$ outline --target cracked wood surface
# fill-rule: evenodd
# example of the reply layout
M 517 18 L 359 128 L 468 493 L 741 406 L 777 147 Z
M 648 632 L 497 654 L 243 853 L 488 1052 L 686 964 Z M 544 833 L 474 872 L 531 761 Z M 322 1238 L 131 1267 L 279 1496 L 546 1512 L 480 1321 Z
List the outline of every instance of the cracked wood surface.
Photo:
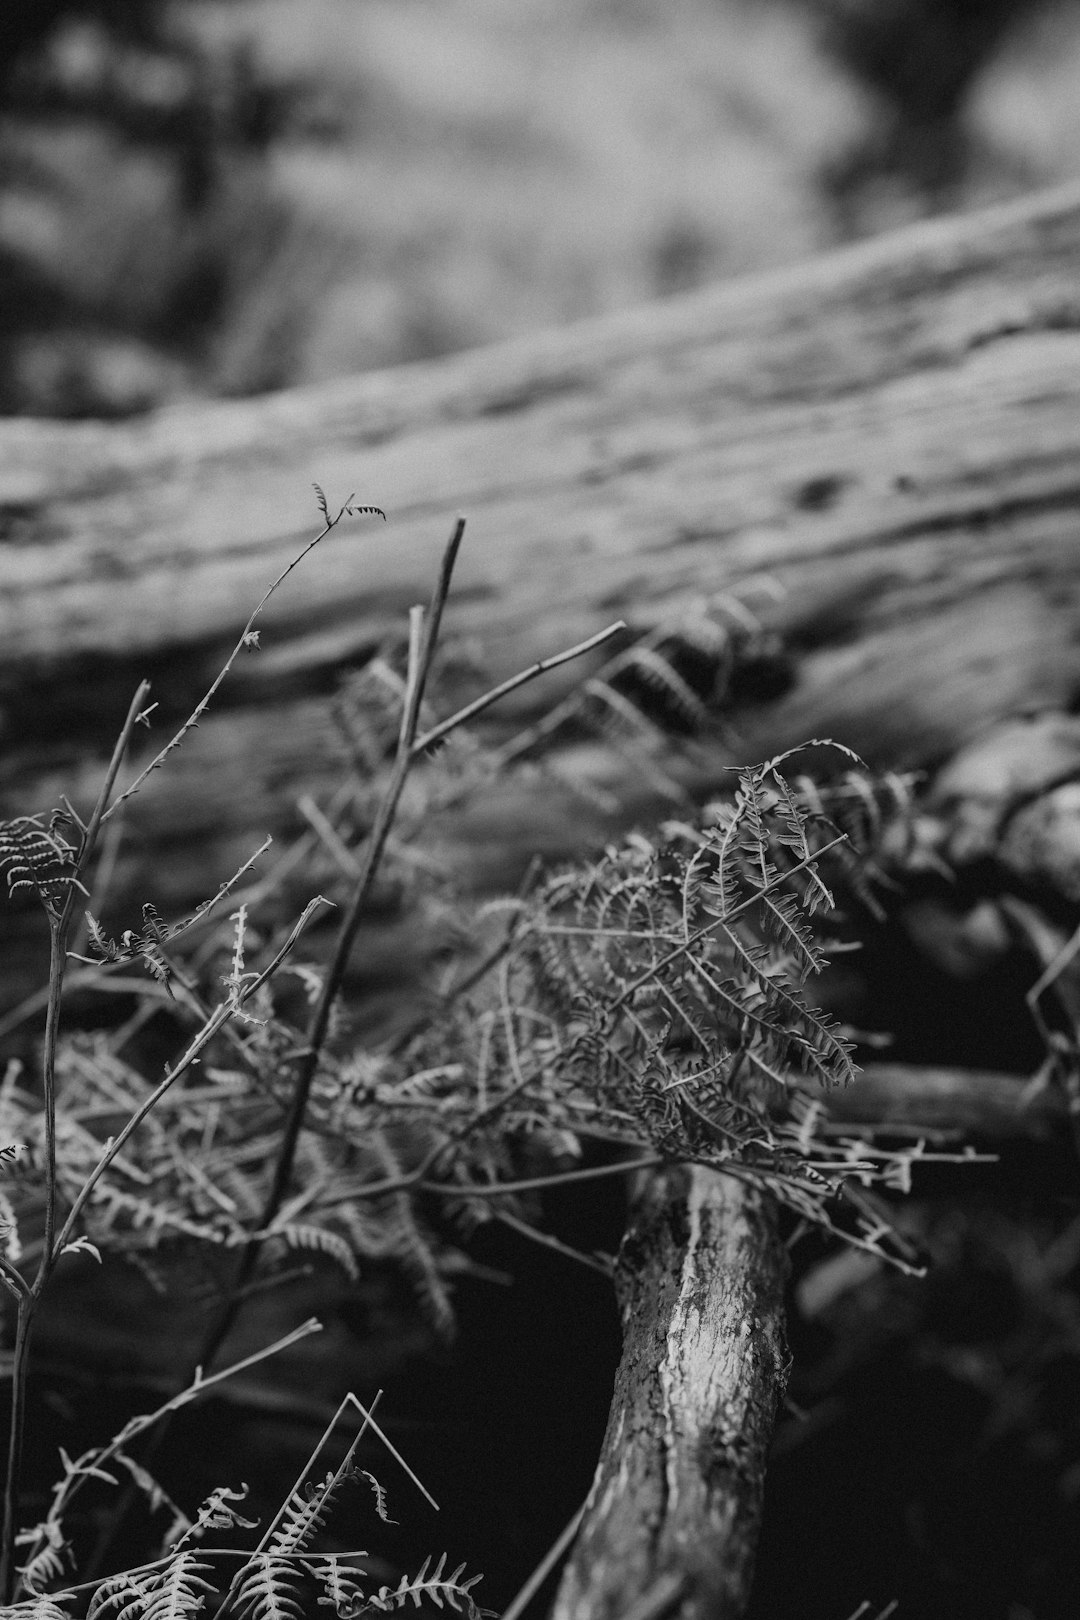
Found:
M 1080 255 L 1080 191 L 1075 187 L 970 217 L 932 222 L 786 270 L 474 353 L 248 401 L 186 404 L 128 424 L 0 422 L 0 696 L 13 743 L 30 731 L 28 682 L 41 694 L 154 666 L 179 696 L 198 689 L 264 587 L 317 525 L 310 483 L 386 507 L 389 524 L 370 518 L 326 542 L 267 610 L 264 652 L 248 660 L 225 701 L 274 702 L 318 686 L 338 666 L 365 656 L 429 590 L 435 562 L 457 509 L 470 523 L 446 630 L 478 638 L 497 676 L 622 614 L 639 624 L 770 573 L 788 591 L 775 619 L 805 650 L 796 688 L 761 721 L 784 743 L 822 713 L 891 757 L 917 743 L 940 748 L 1010 701 L 1059 698 L 1080 680 L 1080 652 L 1068 642 L 1080 619 L 1074 549 L 1080 492 L 1080 317 L 1074 286 Z M 908 676 L 914 659 L 948 686 L 920 699 Z
M 778 685 L 740 695 L 728 748 L 719 744 L 690 785 L 707 793 L 731 758 L 757 759 L 813 735 L 833 735 L 881 766 L 935 763 L 1003 715 L 1038 706 L 1069 707 L 1080 690 L 1080 308 L 1080 187 L 975 215 L 931 222 L 808 263 L 487 350 L 253 400 L 189 404 L 124 424 L 0 421 L 0 815 L 41 810 L 62 791 L 88 802 L 137 679 L 149 674 L 164 722 L 182 716 L 205 690 L 260 592 L 318 525 L 310 483 L 388 509 L 329 537 L 268 606 L 260 651 L 243 654 L 210 715 L 134 805 L 114 891 L 122 911 L 151 895 L 162 908 L 196 903 L 270 832 L 298 831 L 298 794 L 324 795 L 341 778 L 343 753 L 325 702 L 339 676 L 403 626 L 407 606 L 424 599 L 456 509 L 470 520 L 445 629 L 480 652 L 493 680 L 624 615 L 638 631 L 708 600 L 776 582 L 781 599 L 753 595 L 754 607 L 789 647 Z M 540 795 L 504 791 L 439 832 L 465 882 L 485 890 L 513 884 L 532 852 L 566 855 L 604 830 L 570 796 Z M 545 710 L 590 670 L 581 662 L 520 690 L 487 723 L 504 728 Z M 640 778 L 612 755 L 599 770 L 629 819 L 654 815 L 658 804 Z
M 446 629 L 479 638 L 497 676 L 622 614 L 640 623 L 772 573 L 788 591 L 776 618 L 807 650 L 798 687 L 769 719 L 788 737 L 830 682 L 872 678 L 875 691 L 833 704 L 863 734 L 883 720 L 885 676 L 900 656 L 920 656 L 964 627 L 964 652 L 952 641 L 951 697 L 962 714 L 922 725 L 939 738 L 1015 696 L 1050 695 L 1080 679 L 1080 653 L 1064 659 L 1064 638 L 1080 617 L 1073 547 L 1080 494 L 1080 313 L 1074 295 L 1080 252 L 1080 189 L 1074 187 L 969 217 L 931 222 L 779 272 L 719 285 L 687 297 L 459 356 L 246 401 L 190 403 L 127 424 L 0 422 L 0 695 L 12 741 L 22 741 L 28 683 L 56 691 L 152 664 L 176 688 L 197 690 L 264 587 L 318 525 L 310 484 L 384 506 L 391 520 L 366 519 L 323 544 L 268 609 L 264 642 L 223 701 L 272 702 L 319 684 L 333 668 L 367 654 L 429 590 L 435 562 L 457 509 L 470 521 Z M 879 749 L 903 747 L 904 719 L 895 717 Z

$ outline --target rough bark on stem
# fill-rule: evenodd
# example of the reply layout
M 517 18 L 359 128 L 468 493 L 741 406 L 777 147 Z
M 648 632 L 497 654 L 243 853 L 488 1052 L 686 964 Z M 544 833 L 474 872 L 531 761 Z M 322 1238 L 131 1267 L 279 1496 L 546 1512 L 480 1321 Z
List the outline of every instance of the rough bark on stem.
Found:
M 553 1609 L 553 1620 L 644 1620 L 661 1616 L 687 1620 L 728 1620 L 742 1614 L 749 1596 L 769 1445 L 787 1373 L 783 1309 L 785 1261 L 769 1199 L 743 1182 L 699 1167 L 678 1167 L 643 1177 L 616 1273 L 625 1338 L 604 1444 L 582 1523 Z
M 890 1133 L 964 1140 L 973 1136 L 998 1139 L 1064 1140 L 1068 1122 L 1067 1100 L 1058 1086 L 1010 1074 L 991 1071 L 889 1063 L 867 1065 L 852 1085 L 822 1098 L 829 1120 L 854 1132 Z

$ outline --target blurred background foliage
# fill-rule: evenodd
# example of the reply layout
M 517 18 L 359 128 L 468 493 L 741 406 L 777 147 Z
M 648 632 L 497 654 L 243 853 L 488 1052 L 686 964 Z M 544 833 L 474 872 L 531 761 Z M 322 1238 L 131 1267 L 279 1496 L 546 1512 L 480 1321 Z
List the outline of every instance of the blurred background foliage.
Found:
M 1075 174 L 1080 165 L 1080 7 L 1072 0 L 5 0 L 0 26 L 0 412 L 123 416 L 178 397 L 249 393 L 432 356 L 690 289 L 729 275 L 796 260 L 832 244 L 939 210 L 970 207 Z

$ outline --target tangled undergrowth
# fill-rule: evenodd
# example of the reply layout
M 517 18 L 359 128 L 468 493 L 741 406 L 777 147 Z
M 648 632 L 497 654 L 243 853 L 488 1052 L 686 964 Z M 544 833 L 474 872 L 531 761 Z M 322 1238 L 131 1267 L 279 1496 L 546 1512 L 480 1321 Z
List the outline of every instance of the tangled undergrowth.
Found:
M 250 1292 L 316 1258 L 355 1279 L 370 1262 L 398 1264 L 440 1332 L 452 1324 L 451 1280 L 476 1225 L 498 1219 L 543 1242 L 537 1193 L 556 1184 L 683 1161 L 711 1166 L 763 1186 L 805 1222 L 911 1271 L 912 1255 L 873 1189 L 906 1187 L 923 1144 L 881 1148 L 830 1127 L 821 1100 L 853 1076 L 850 1043 L 804 989 L 838 939 L 837 886 L 872 907 L 879 864 L 903 857 L 910 834 L 905 782 L 874 783 L 843 748 L 832 780 L 816 784 L 793 775 L 790 754 L 733 773 L 732 791 L 704 816 L 633 835 L 578 868 L 533 874 L 515 898 L 468 909 L 423 856 L 423 828 L 438 808 L 482 792 L 508 770 L 543 775 L 542 743 L 562 726 L 603 727 L 654 771 L 649 713 L 625 675 L 694 724 L 705 712 L 660 634 L 620 652 L 546 723 L 497 748 L 483 748 L 466 727 L 508 690 L 620 633 L 618 625 L 529 669 L 441 720 L 427 694 L 464 521 L 456 524 L 428 610 L 412 609 L 405 655 L 376 657 L 342 692 L 338 712 L 355 770 L 326 805 L 307 804 L 308 839 L 263 870 L 266 843 L 193 914 L 169 923 L 147 902 L 138 927 L 108 932 L 100 850 L 105 826 L 191 732 L 238 656 L 259 644 L 254 621 L 297 557 L 257 605 L 220 676 L 182 729 L 118 793 L 114 787 L 139 725 L 151 719 L 146 686 L 137 691 L 92 812 L 68 803 L 0 826 L 0 859 L 10 891 L 33 893 L 47 918 L 52 958 L 40 1077 L 12 1061 L 0 1085 L 0 1275 L 16 1318 L 0 1596 L 3 1615 L 149 1618 L 197 1614 L 295 1620 L 313 1595 L 346 1616 L 432 1601 L 475 1616 L 474 1577 L 430 1561 L 396 1586 L 372 1584 L 364 1551 L 319 1552 L 319 1534 L 337 1494 L 360 1477 L 355 1447 L 374 1422 L 368 1409 L 343 1464 L 321 1475 L 318 1449 L 258 1545 L 243 1548 L 242 1494 L 222 1485 L 191 1518 L 152 1476 L 153 1448 L 173 1413 L 236 1370 L 215 1363 Z M 175 1255 L 205 1254 L 216 1292 L 198 1362 L 182 1392 L 149 1417 L 133 1419 L 110 1444 L 69 1460 L 41 1522 L 22 1525 L 22 1442 L 35 1319 L 58 1263 L 89 1265 L 107 1249 L 164 1282 Z M 351 1040 L 341 984 L 377 876 L 425 891 L 456 928 L 453 959 L 406 1029 L 376 1048 Z M 112 1575 L 85 1572 L 85 1523 L 73 1502 L 93 1487 L 123 1502 L 133 1491 L 163 1528 L 154 1559 Z M 118 1029 L 60 1033 L 61 998 L 73 982 L 129 993 L 135 1011 Z M 175 1034 L 162 1076 L 136 1061 L 138 1031 L 163 1011 Z M 304 855 L 323 890 L 283 923 L 280 896 Z M 339 919 L 330 951 L 308 949 L 312 922 L 334 906 Z M 350 516 L 380 512 L 348 503 L 332 515 L 317 489 L 324 526 L 302 555 Z M 723 641 L 723 624 L 703 617 L 694 635 Z M 208 1532 L 229 1532 L 230 1546 L 211 1548 Z M 141 1462 L 132 1442 L 150 1436 Z

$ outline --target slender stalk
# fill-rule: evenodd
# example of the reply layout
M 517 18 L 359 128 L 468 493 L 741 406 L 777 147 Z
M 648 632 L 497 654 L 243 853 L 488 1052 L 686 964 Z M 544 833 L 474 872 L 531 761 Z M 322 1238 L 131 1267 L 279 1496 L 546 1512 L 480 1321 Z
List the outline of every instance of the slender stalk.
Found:
M 407 778 L 415 761 L 445 736 L 503 696 L 551 668 L 577 657 L 616 633 L 623 625 L 614 625 L 570 649 L 537 662 L 418 737 L 421 710 L 434 659 L 457 556 L 465 531 L 465 519 L 459 517 L 444 551 L 427 615 L 418 607 L 410 611 L 408 665 L 395 762 L 360 861 L 350 902 L 341 924 L 333 954 L 308 1029 L 306 1049 L 300 1059 L 296 1080 L 267 1197 L 256 1227 L 242 1253 L 230 1299 L 204 1347 L 203 1360 L 210 1364 L 233 1326 L 263 1242 L 285 1200 L 311 1092 L 328 1033 L 331 1016 L 378 870 L 383 858 Z M 406 1184 L 415 1186 L 433 1165 L 431 1159 L 412 1172 Z
M 71 815 L 81 834 L 77 859 L 66 879 L 62 900 L 49 890 L 41 894 L 49 925 L 50 958 L 42 1066 L 45 1131 L 45 1212 L 41 1257 L 34 1280 L 19 1297 L 10 1402 L 10 1431 L 4 1491 L 3 1529 L 0 1535 L 0 1602 L 9 1602 L 15 1585 L 15 1552 L 26 1407 L 26 1386 L 35 1315 L 62 1245 L 55 1244 L 56 1204 L 56 1082 L 55 1067 L 68 944 L 74 916 L 75 898 L 92 857 L 118 772 L 149 693 L 149 683 L 139 683 L 115 744 L 90 820 L 84 824 L 72 810 Z
M 273 961 L 253 982 L 212 1012 L 178 1063 L 104 1150 L 75 1199 L 58 1238 L 56 1234 L 56 1060 L 60 1015 L 76 894 L 86 892 L 81 880 L 92 861 L 101 829 L 195 727 L 242 650 L 258 641 L 253 625 L 270 597 L 299 563 L 353 509 L 348 502 L 331 518 L 319 491 L 325 526 L 278 575 L 257 603 L 224 666 L 188 719 L 121 794 L 113 798 L 116 781 L 136 724 L 146 719 L 149 684 L 144 681 L 137 688 L 118 736 L 89 820 L 85 822 L 65 799 L 64 806 L 79 834 L 78 852 L 71 869 L 63 872 L 64 892 L 58 893 L 59 882 L 42 886 L 41 897 L 50 927 L 50 959 L 42 1069 L 45 1129 L 45 1212 L 41 1258 L 32 1284 L 16 1281 L 5 1263 L 0 1281 L 19 1298 L 10 1407 L 11 1417 L 0 1550 L 0 1605 L 9 1602 L 15 1586 L 15 1551 L 29 1353 L 36 1310 L 56 1264 L 97 1181 L 147 1114 L 220 1028 L 281 964 L 320 898 L 308 908 Z M 190 922 L 196 922 L 238 879 L 234 878 Z M 423 683 L 422 679 L 413 712 L 411 741 Z M 378 508 L 357 509 L 384 515 Z
M 325 522 L 323 529 L 313 537 L 277 576 L 253 609 L 232 651 L 197 706 L 170 740 L 138 774 L 107 808 L 103 807 L 100 819 L 108 819 L 130 798 L 136 793 L 150 774 L 161 766 L 173 751 L 180 746 L 190 731 L 196 727 L 240 654 L 247 647 L 257 645 L 258 635 L 253 626 L 269 599 L 306 556 L 337 526 L 343 516 L 353 511 L 348 500 L 332 518 L 324 510 Z M 356 511 L 375 512 L 386 518 L 379 508 L 365 507 Z
M 413 745 L 413 754 L 421 755 L 462 724 L 466 724 L 502 698 L 547 671 L 579 657 L 626 629 L 625 621 L 619 620 L 574 646 L 559 653 L 540 660 L 501 683 L 419 737 Z
M 284 1128 L 270 1186 L 257 1227 L 242 1252 L 229 1301 L 204 1347 L 202 1361 L 211 1364 L 236 1319 L 243 1293 L 251 1277 L 266 1229 L 270 1227 L 284 1200 L 314 1079 L 325 1042 L 332 1013 L 363 914 L 377 873 L 411 765 L 420 710 L 455 563 L 465 529 L 465 519 L 459 518 L 446 548 L 423 633 L 416 613 L 410 616 L 410 660 L 403 714 L 394 767 L 369 837 L 350 902 L 337 937 L 334 953 L 309 1025 L 306 1048 L 300 1060 L 294 1091 Z
M 83 867 L 95 845 L 98 832 L 102 824 L 118 806 L 121 799 L 110 805 L 110 798 L 123 760 L 129 747 L 134 728 L 146 711 L 146 700 L 151 690 L 149 682 L 143 680 L 136 690 L 114 748 L 98 798 L 85 832 L 79 865 Z M 135 789 L 133 785 L 122 797 L 129 798 Z
M 566 1171 L 558 1171 L 522 1179 L 491 1183 L 426 1181 L 425 1177 L 435 1161 L 446 1149 L 447 1143 L 441 1142 L 415 1170 L 378 1182 L 343 1183 L 332 1197 L 320 1200 L 320 1209 L 326 1209 L 361 1198 L 381 1196 L 412 1189 L 434 1193 L 444 1198 L 489 1199 L 526 1191 L 542 1190 L 559 1185 L 630 1173 L 641 1169 L 652 1168 L 668 1162 L 663 1155 L 653 1153 L 639 1158 Z M 630 1147 L 640 1144 L 615 1142 L 615 1146 Z
M 42 1063 L 45 1125 L 45 1208 L 42 1258 L 31 1296 L 35 1303 L 51 1269 L 56 1213 L 56 1087 L 55 1068 L 60 1009 L 66 960 L 62 920 L 49 916 L 50 940 L 49 989 Z
M 587 1502 L 584 1502 L 577 1510 L 504 1612 L 501 1620 L 519 1620 L 551 1573 L 565 1555 L 573 1542 L 584 1517 Z
M 15 1549 L 18 1524 L 18 1505 L 25 1423 L 27 1377 L 35 1301 L 28 1294 L 19 1300 L 12 1368 L 12 1385 L 10 1401 L 10 1424 L 3 1517 L 2 1538 L 0 1542 L 0 1603 L 9 1604 L 13 1595 L 15 1579 Z

